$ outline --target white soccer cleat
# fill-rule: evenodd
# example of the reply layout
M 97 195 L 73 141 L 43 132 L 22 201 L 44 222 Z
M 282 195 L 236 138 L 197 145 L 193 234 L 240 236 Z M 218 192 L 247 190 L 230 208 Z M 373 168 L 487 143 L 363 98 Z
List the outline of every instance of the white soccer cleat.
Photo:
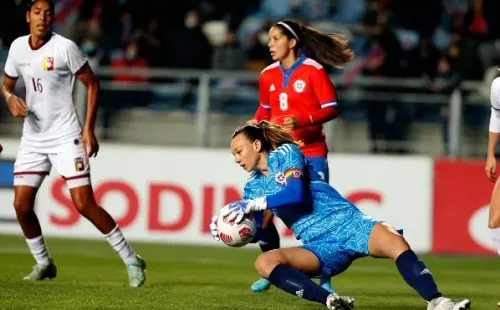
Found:
M 343 296 L 336 294 L 330 294 L 327 299 L 326 304 L 327 308 L 331 310 L 346 310 L 354 308 L 354 303 L 355 299 L 351 297 L 347 296 Z
M 135 262 L 127 264 L 127 268 L 129 281 L 129 286 L 134 287 L 138 287 L 143 285 L 146 279 L 146 273 L 145 275 L 146 266 L 146 262 L 141 256 L 137 255 L 137 259 Z
M 427 310 L 464 310 L 471 309 L 471 301 L 467 299 L 459 300 L 454 300 L 447 298 L 443 297 L 439 297 L 432 300 L 428 303 Z
M 23 278 L 23 280 L 34 281 L 38 281 L 46 279 L 46 278 L 51 279 L 55 278 L 57 275 L 57 269 L 53 261 L 51 260 L 50 260 L 48 265 L 42 265 L 38 264 L 34 266 L 32 272 L 28 275 Z

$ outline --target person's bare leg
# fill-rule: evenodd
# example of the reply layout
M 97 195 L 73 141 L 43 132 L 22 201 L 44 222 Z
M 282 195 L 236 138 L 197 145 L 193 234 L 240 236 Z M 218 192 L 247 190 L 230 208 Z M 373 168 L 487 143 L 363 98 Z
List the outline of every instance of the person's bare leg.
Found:
M 99 231 L 105 235 L 105 238 L 111 246 L 119 255 L 127 267 L 129 275 L 129 282 L 130 286 L 135 287 L 141 286 L 145 281 L 145 271 L 146 266 L 145 262 L 132 248 L 122 233 L 115 221 L 105 209 L 98 205 L 95 199 L 92 186 L 89 184 L 76 187 L 70 188 L 70 192 L 73 203 L 82 216 L 89 220 Z
M 42 280 L 46 278 L 54 278 L 57 274 L 57 270 L 49 254 L 43 238 L 40 224 L 34 209 L 35 199 L 37 191 L 36 187 L 24 185 L 16 185 L 14 188 L 14 206 L 17 218 L 20 226 L 26 239 L 29 249 L 36 261 L 36 265 L 34 267 L 32 272 L 23 279 L 28 280 Z

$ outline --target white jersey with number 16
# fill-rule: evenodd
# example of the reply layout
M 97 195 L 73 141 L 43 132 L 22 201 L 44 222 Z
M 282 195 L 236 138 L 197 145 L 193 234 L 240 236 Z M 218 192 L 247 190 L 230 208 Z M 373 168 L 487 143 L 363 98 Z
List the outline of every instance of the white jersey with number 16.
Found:
M 26 102 L 28 109 L 28 115 L 24 121 L 22 142 L 28 145 L 41 148 L 55 146 L 81 134 L 81 127 L 77 117 L 72 98 L 72 93 L 75 77 L 88 61 L 74 42 L 57 34 L 53 33 L 50 39 L 42 46 L 37 49 L 33 49 L 30 43 L 29 36 L 23 36 L 16 39 L 12 44 L 10 48 L 4 71 L 6 75 L 12 78 L 22 77 L 26 88 Z

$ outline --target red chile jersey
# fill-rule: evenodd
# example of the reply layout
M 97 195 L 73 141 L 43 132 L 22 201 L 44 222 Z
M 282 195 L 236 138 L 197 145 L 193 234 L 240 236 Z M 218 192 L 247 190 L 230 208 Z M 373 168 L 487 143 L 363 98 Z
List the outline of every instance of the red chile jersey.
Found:
M 255 120 L 269 120 L 282 125 L 284 117 L 294 115 L 298 120 L 298 127 L 292 133 L 296 141 L 301 142 L 301 149 L 305 156 L 319 156 L 326 157 L 328 151 L 322 124 L 336 117 L 338 113 L 337 108 L 337 98 L 335 88 L 323 67 L 315 60 L 302 56 L 287 70 L 278 62 L 271 64 L 261 72 L 259 83 L 259 95 L 260 105 L 255 115 Z

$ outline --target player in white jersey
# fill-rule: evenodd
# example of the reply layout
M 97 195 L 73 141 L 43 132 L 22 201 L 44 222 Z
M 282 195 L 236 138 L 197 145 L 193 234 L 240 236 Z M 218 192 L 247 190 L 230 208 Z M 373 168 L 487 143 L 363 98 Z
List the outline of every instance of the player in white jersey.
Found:
M 500 77 L 498 77 L 492 82 L 491 91 L 491 115 L 489 129 L 489 139 L 488 143 L 486 164 L 485 168 L 487 176 L 493 182 L 497 181 L 496 168 L 496 160 L 495 156 L 497 143 L 500 136 Z M 493 241 L 500 255 L 500 191 L 498 181 L 494 189 L 492 196 L 490 209 L 488 226 L 493 231 Z
M 492 82 L 491 91 L 491 114 L 489 128 L 489 135 L 487 151 L 487 156 L 485 168 L 487 177 L 493 182 L 496 182 L 492 195 L 489 212 L 488 226 L 492 231 L 492 237 L 494 245 L 499 255 L 500 255 L 500 186 L 496 172 L 496 160 L 495 156 L 497 143 L 500 136 L 500 77 L 498 77 Z M 500 306 L 500 302 L 496 305 Z
M 44 242 L 40 225 L 34 210 L 34 202 L 37 191 L 45 176 L 49 174 L 52 166 L 65 178 L 73 203 L 80 213 L 91 222 L 104 234 L 106 239 L 123 260 L 128 270 L 130 287 L 141 286 L 145 280 L 145 262 L 130 246 L 112 217 L 96 203 L 90 180 L 89 157 L 96 155 L 99 147 L 94 132 L 99 84 L 85 57 L 73 42 L 52 32 L 54 5 L 51 0 L 30 0 L 26 14 L 26 19 L 29 24 L 30 35 L 20 37 L 12 43 L 5 66 L 2 93 L 12 115 L 24 119 L 23 133 L 14 168 L 14 205 L 18 221 L 27 240 L 28 245 L 37 263 L 25 280 L 39 280 L 56 277 L 57 270 Z M 87 112 L 83 132 L 78 120 L 72 101 L 72 88 L 76 76 L 87 88 Z M 16 96 L 13 92 L 16 82 L 21 77 L 26 85 L 26 100 Z

